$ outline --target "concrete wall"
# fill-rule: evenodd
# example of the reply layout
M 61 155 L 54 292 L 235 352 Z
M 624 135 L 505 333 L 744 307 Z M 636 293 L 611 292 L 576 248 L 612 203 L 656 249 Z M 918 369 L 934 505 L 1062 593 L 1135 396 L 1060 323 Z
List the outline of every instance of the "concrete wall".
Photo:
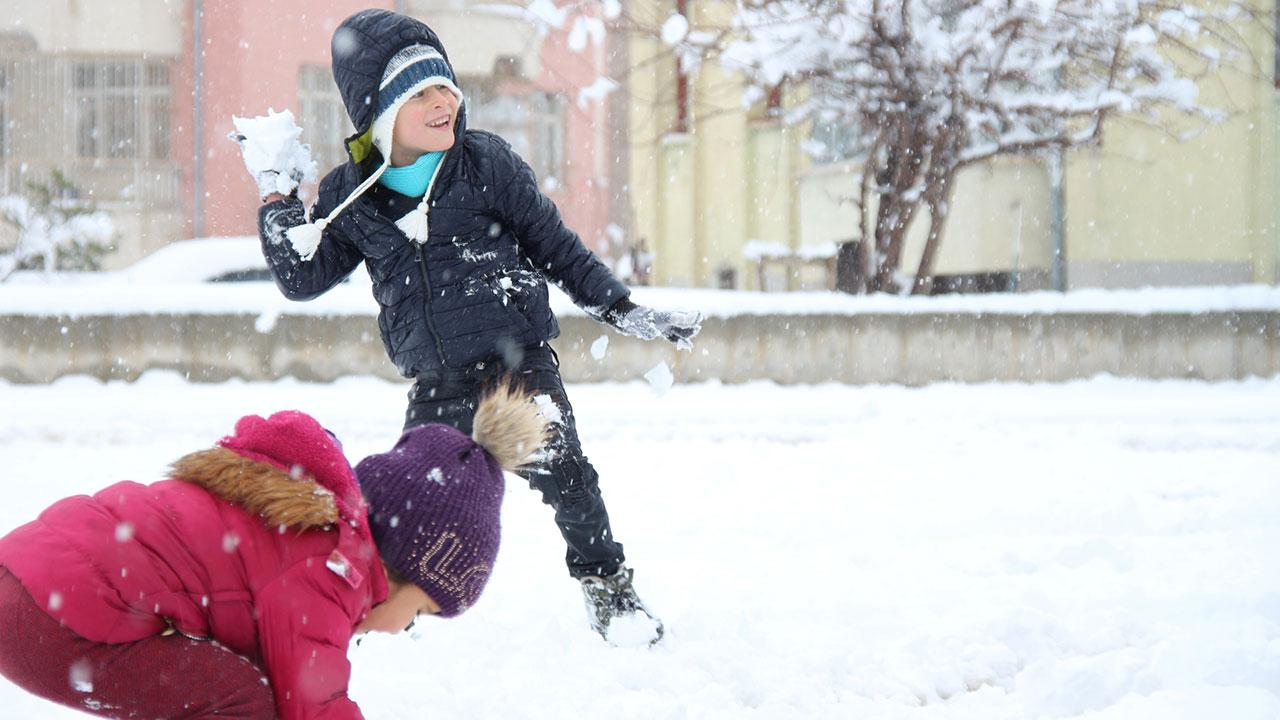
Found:
M 1196 313 L 1165 313 L 1145 315 L 1073 313 L 1019 315 L 971 314 L 747 315 L 707 320 L 693 352 L 677 352 L 670 344 L 625 338 L 582 316 L 562 317 L 563 336 L 556 341 L 566 381 L 583 382 L 638 379 L 660 362 L 667 362 L 678 382 L 773 380 L 782 383 L 889 383 L 1066 381 L 1105 373 L 1123 377 L 1222 380 L 1280 375 L 1280 311 Z M 373 317 L 285 315 L 260 332 L 258 315 L 158 315 L 64 317 L 0 315 L 0 379 L 22 383 L 45 383 L 67 374 L 130 380 L 150 369 L 172 369 L 198 382 L 240 378 L 259 381 L 291 376 L 308 381 L 324 381 L 351 374 L 398 377 L 383 352 Z M 606 333 L 610 341 L 603 361 L 593 359 L 590 345 Z

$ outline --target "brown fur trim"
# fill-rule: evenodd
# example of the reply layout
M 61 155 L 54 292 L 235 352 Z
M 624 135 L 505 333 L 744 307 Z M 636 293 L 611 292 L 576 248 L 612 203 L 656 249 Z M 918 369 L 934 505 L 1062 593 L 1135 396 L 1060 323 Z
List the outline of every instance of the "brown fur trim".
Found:
M 332 493 L 305 475 L 297 479 L 269 464 L 251 460 L 221 446 L 185 455 L 170 467 L 171 477 L 191 482 L 228 501 L 264 518 L 269 526 L 311 528 L 334 524 L 339 516 Z
M 538 452 L 546 442 L 548 430 L 547 421 L 538 410 L 530 395 L 522 389 L 515 387 L 509 379 L 501 382 L 481 399 L 474 416 L 473 425 L 473 439 L 494 457 L 503 469 L 513 472 L 532 462 L 534 453 Z

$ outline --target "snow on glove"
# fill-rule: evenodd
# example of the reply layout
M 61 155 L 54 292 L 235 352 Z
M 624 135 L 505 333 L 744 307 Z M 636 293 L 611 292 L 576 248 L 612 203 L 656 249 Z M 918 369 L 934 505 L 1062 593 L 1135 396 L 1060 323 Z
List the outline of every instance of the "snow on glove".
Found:
M 663 337 L 676 344 L 678 349 L 692 349 L 692 339 L 699 333 L 704 315 L 695 311 L 663 311 L 632 303 L 627 297 L 617 303 L 606 312 L 604 319 L 624 334 L 647 340 Z
M 246 168 L 258 186 L 261 199 L 275 193 L 288 195 L 294 192 L 301 182 L 316 180 L 318 168 L 311 156 L 309 145 L 302 144 L 299 140 L 302 130 L 296 124 L 292 113 L 288 110 L 278 113 L 269 107 L 267 115 L 250 118 L 232 117 L 236 130 L 227 136 L 240 144 Z

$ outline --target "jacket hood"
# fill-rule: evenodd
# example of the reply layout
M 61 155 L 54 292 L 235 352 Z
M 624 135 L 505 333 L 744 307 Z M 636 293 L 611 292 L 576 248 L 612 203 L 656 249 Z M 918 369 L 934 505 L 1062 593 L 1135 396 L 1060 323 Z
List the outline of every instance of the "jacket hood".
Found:
M 339 508 L 333 492 L 317 483 L 310 475 L 304 474 L 297 477 L 268 463 L 252 460 L 222 446 L 185 455 L 171 466 L 170 477 L 190 482 L 227 501 L 263 518 L 268 526 L 293 527 L 300 529 L 322 528 L 337 523 L 340 518 Z
M 332 73 L 355 131 L 345 142 L 354 163 L 363 163 L 373 152 L 371 133 L 378 101 L 379 86 L 387 64 L 396 53 L 411 45 L 427 45 L 439 51 L 445 61 L 449 62 L 448 55 L 436 33 L 423 23 L 409 16 L 383 9 L 368 9 L 350 16 L 335 30 L 331 43 Z M 455 126 L 455 138 L 460 142 L 465 129 L 465 103 L 460 105 Z

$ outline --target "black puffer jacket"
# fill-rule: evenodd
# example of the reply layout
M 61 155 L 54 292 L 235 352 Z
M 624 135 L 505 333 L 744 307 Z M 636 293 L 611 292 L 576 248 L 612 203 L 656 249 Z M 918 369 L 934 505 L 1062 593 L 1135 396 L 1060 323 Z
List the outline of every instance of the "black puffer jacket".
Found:
M 560 331 L 548 304 L 547 278 L 557 283 L 579 305 L 598 317 L 629 293 L 627 289 L 563 222 L 554 204 L 540 192 L 533 172 L 502 138 L 487 132 L 465 129 L 465 113 L 459 109 L 455 145 L 446 152 L 430 194 L 430 235 L 423 246 L 407 238 L 394 223 L 416 203 L 383 188 L 368 191 L 328 223 L 313 259 L 301 261 L 283 232 L 305 221 L 302 203 L 295 197 L 264 205 L 259 214 L 259 227 L 265 256 L 281 291 L 291 299 L 308 301 L 339 283 L 364 261 L 380 308 L 379 326 L 387 354 L 406 378 L 441 368 L 459 368 L 555 337 Z M 356 132 L 348 141 L 348 148 L 372 126 L 378 84 L 385 64 L 400 49 L 411 44 L 430 44 L 447 57 L 436 34 L 413 18 L 382 10 L 368 10 L 347 19 L 335 34 L 333 72 Z M 312 217 L 328 215 L 382 162 L 375 149 L 361 164 L 353 156 L 322 179 Z

